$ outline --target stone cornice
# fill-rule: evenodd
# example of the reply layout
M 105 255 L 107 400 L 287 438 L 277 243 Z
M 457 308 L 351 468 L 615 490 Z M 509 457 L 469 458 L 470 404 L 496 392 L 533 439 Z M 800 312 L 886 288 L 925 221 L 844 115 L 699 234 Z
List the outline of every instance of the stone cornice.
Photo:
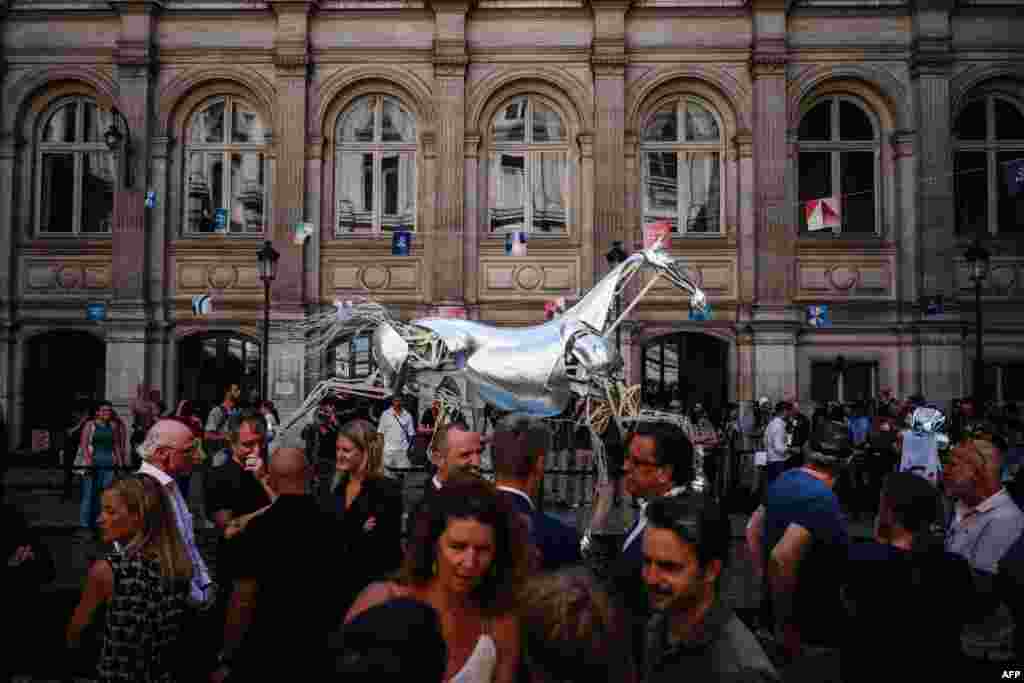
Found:
M 448 78 L 464 78 L 469 61 L 464 40 L 436 40 L 432 59 L 436 76 Z
M 319 0 L 268 0 L 268 4 L 272 10 L 278 13 L 289 13 L 304 12 L 309 13 L 318 10 L 320 6 Z
M 107 0 L 112 8 L 123 14 L 136 14 L 155 13 L 165 9 L 165 4 L 164 0 Z

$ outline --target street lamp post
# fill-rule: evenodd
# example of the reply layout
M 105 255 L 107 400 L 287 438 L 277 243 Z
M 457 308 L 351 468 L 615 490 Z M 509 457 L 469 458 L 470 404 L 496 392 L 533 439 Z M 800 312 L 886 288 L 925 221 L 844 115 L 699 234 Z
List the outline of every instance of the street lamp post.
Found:
M 109 150 L 120 156 L 119 162 L 123 167 L 124 188 L 128 189 L 132 188 L 131 158 L 132 148 L 130 131 L 127 120 L 119 110 L 111 109 L 114 120 L 104 133 L 104 141 Z M 119 126 L 123 121 L 124 132 L 121 131 Z
M 259 277 L 263 281 L 265 297 L 264 305 L 263 346 L 262 355 L 263 389 L 262 393 L 264 401 L 270 398 L 269 357 L 269 333 L 270 311 L 270 288 L 277 275 L 277 265 L 281 255 L 273 247 L 271 241 L 267 240 L 257 254 Z
M 613 269 L 625 261 L 628 257 L 628 253 L 624 249 L 622 240 L 615 240 L 612 244 L 612 248 L 606 253 L 606 259 L 611 269 Z M 620 324 L 616 329 L 616 349 L 621 362 L 622 359 L 622 344 L 621 335 L 622 325 Z M 616 310 L 616 319 L 621 313 L 621 291 L 617 289 L 615 302 Z
M 981 291 L 983 282 L 987 277 L 989 269 L 990 254 L 980 243 L 980 239 L 976 238 L 971 247 L 966 250 L 965 256 L 969 269 L 969 278 L 973 282 L 975 291 L 975 352 L 973 382 L 973 395 L 976 407 L 981 411 L 985 398 L 983 347 L 983 328 L 981 302 Z

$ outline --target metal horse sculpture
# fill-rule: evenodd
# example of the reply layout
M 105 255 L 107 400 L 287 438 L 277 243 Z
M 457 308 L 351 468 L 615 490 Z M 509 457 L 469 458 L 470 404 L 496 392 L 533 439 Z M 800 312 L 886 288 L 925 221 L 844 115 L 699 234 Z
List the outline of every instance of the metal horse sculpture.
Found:
M 372 329 L 371 351 L 378 370 L 372 378 L 356 382 L 332 378 L 319 383 L 303 405 L 282 427 L 285 435 L 295 435 L 325 395 L 335 393 L 381 398 L 398 393 L 414 393 L 432 384 L 445 409 L 458 409 L 479 425 L 480 411 L 455 389 L 455 383 L 430 381 L 448 377 L 459 378 L 485 403 L 505 413 L 544 418 L 563 414 L 574 398 L 587 402 L 583 421 L 591 431 L 599 484 L 608 483 L 608 469 L 600 438 L 587 418 L 593 401 L 615 402 L 612 397 L 613 380 L 622 362 L 616 350 L 612 333 L 661 276 L 690 295 L 690 307 L 703 311 L 707 307 L 704 293 L 686 277 L 680 262 L 669 255 L 659 244 L 635 253 L 613 269 L 565 313 L 543 324 L 517 328 L 499 327 L 464 319 L 426 318 L 404 322 L 392 317 L 384 306 L 370 301 L 353 304 L 336 302 L 336 310 L 310 319 L 302 326 L 311 336 L 311 353 L 318 355 L 334 342 Z M 615 304 L 628 283 L 643 269 L 655 275 L 614 321 Z

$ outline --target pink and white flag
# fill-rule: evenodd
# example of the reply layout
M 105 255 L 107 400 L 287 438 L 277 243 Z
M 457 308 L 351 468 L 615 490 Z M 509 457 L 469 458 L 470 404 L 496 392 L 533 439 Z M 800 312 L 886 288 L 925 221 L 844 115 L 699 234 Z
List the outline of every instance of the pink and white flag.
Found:
M 670 248 L 672 225 L 669 221 L 659 221 L 644 226 L 644 249 L 650 249 L 661 239 L 660 247 L 666 250 Z
M 841 227 L 840 201 L 838 197 L 830 197 L 805 202 L 804 209 L 809 232 L 830 228 L 836 229 Z

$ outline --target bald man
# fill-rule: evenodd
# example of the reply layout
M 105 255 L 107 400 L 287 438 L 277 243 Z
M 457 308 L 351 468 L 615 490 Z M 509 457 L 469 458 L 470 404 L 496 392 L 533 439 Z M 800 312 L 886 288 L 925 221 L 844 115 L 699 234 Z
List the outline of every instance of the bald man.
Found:
M 302 449 L 283 447 L 275 451 L 269 466 L 269 483 L 276 495 L 274 503 L 250 517 L 239 537 L 238 566 L 224 631 L 224 640 L 217 667 L 210 677 L 210 681 L 289 680 L 322 679 L 326 662 L 328 634 L 337 626 L 342 609 L 337 577 L 344 571 L 335 543 L 338 534 L 333 515 L 322 512 L 306 488 L 312 473 Z

